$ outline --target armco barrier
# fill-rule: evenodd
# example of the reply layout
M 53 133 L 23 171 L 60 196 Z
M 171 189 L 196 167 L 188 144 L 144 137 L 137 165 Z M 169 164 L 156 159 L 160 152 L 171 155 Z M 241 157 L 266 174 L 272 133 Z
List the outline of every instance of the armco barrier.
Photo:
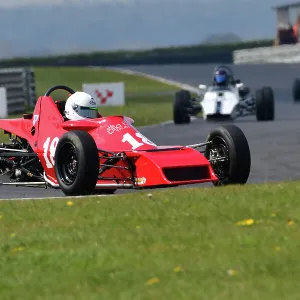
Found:
M 237 50 L 233 52 L 233 64 L 253 64 L 276 63 L 296 63 L 300 62 L 300 44 L 284 45 L 277 46 L 256 48 L 250 49 Z
M 0 69 L 0 87 L 6 87 L 7 107 L 7 114 L 21 113 L 25 111 L 25 106 L 32 106 L 36 103 L 35 84 L 35 79 L 33 70 L 29 69 L 18 68 L 14 69 Z

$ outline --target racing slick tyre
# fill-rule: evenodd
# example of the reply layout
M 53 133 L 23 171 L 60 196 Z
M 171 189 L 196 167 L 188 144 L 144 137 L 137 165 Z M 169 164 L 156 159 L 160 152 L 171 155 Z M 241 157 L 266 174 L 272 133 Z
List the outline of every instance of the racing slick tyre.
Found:
M 251 165 L 251 157 L 248 142 L 242 130 L 238 126 L 231 124 L 219 126 L 210 133 L 207 138 L 207 142 L 212 142 L 206 146 L 205 153 L 205 157 L 209 160 L 214 171 L 219 180 L 219 181 L 213 184 L 217 186 L 233 184 L 245 184 L 247 181 L 250 173 Z
M 190 92 L 185 90 L 181 90 L 177 92 L 176 92 L 174 101 L 173 112 L 173 119 L 175 124 L 185 124 L 190 123 L 190 116 L 187 111 L 187 108 L 190 106 L 191 96 Z
M 293 98 L 294 102 L 299 102 L 300 100 L 300 78 L 295 78 L 293 84 L 292 90 L 293 94 Z
M 275 110 L 274 106 L 274 95 L 273 91 L 271 87 L 263 87 L 263 88 L 256 91 L 256 95 L 255 99 L 256 103 L 256 117 L 257 121 L 273 121 L 274 119 Z
M 88 195 L 93 193 L 98 178 L 99 166 L 99 161 L 98 150 L 94 140 L 91 135 L 84 131 L 75 130 L 65 133 L 59 140 L 55 153 L 55 172 L 59 186 L 65 195 L 69 196 L 82 195 Z

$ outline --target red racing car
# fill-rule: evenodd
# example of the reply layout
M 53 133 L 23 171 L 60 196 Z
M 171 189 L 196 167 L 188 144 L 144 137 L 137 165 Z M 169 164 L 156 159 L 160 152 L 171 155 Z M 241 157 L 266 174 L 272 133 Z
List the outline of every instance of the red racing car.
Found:
M 133 120 L 124 116 L 112 116 L 104 117 L 99 114 L 98 118 L 73 121 L 64 119 L 64 101 L 54 101 L 50 95 L 54 90 L 61 89 L 73 94 L 73 90 L 67 86 L 59 85 L 51 88 L 42 96 L 38 98 L 33 114 L 24 114 L 22 118 L 0 120 L 0 127 L 9 137 L 10 142 L 0 144 L 0 169 L 1 175 L 9 176 L 11 181 L 0 184 L 5 185 L 41 186 L 61 189 L 65 195 L 87 195 L 97 193 L 112 194 L 118 189 L 129 188 L 133 189 L 156 188 L 210 182 L 215 185 L 238 184 L 246 184 L 250 172 L 251 160 L 248 142 L 241 129 L 234 125 L 221 126 L 212 131 L 204 143 L 185 146 L 157 146 L 140 133 L 132 124 Z

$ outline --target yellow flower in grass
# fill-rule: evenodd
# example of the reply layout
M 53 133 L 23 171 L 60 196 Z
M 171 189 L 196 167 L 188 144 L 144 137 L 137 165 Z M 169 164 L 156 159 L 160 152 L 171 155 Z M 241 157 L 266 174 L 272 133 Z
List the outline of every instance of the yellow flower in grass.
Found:
M 177 273 L 183 270 L 182 269 L 180 266 L 176 266 L 175 268 L 174 266 L 173 272 Z
M 281 250 L 280 246 L 275 246 L 277 247 L 274 247 L 275 252 L 276 251 L 280 251 Z
M 277 215 L 274 213 L 272 213 L 271 216 L 274 217 Z
M 236 223 L 236 225 L 241 226 L 250 226 L 254 224 L 255 223 L 254 219 L 246 219 L 241 221 L 240 221 Z
M 228 271 L 227 269 L 227 272 L 229 276 L 236 276 L 237 275 L 237 271 L 233 269 L 229 269 Z
M 73 206 L 74 203 L 72 201 L 68 201 L 67 204 L 69 206 Z
M 16 247 L 11 250 L 13 253 L 20 252 L 26 249 L 24 248 L 26 247 L 18 246 L 20 247 Z
M 150 278 L 147 282 L 147 285 L 152 285 L 160 282 L 160 279 L 156 277 L 155 277 L 151 279 Z
M 292 220 L 288 220 L 287 222 L 288 226 L 291 226 L 295 224 L 296 223 Z

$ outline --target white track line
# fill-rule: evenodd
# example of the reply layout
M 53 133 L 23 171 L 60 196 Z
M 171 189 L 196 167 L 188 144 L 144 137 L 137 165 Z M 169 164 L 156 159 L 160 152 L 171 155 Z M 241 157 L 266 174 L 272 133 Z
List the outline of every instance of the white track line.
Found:
M 199 93 L 199 89 L 191 85 L 171 80 L 169 80 L 159 76 L 152 75 L 145 73 L 137 71 L 130 70 L 125 68 L 109 67 L 102 67 L 92 66 L 89 68 L 101 68 L 117 72 L 124 74 L 126 74 L 138 76 L 150 79 L 163 83 L 175 86 L 179 87 L 178 88 L 187 90 L 193 93 Z M 154 128 L 160 126 L 168 125 L 170 124 L 174 124 L 173 120 L 169 120 L 164 122 L 157 124 L 142 126 L 138 127 L 141 128 Z M 191 117 L 191 121 L 193 121 L 197 119 L 196 117 Z
M 179 87 L 179 88 L 187 90 L 191 92 L 198 93 L 199 91 L 199 89 L 193 86 L 179 82 L 171 80 L 169 80 L 159 76 L 156 76 L 141 72 L 135 71 L 130 70 L 121 68 L 109 67 L 105 67 L 105 69 L 119 72 L 120 73 L 132 75 L 135 75 L 155 80 L 159 82 L 164 83 L 175 86 Z

